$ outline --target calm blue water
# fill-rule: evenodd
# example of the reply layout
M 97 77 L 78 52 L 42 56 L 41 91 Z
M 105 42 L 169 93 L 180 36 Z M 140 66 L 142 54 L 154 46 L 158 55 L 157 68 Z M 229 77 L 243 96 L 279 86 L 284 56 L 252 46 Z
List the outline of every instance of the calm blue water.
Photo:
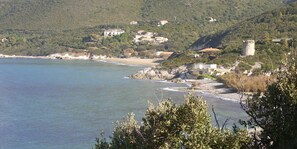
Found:
M 176 84 L 137 80 L 125 79 L 125 77 L 142 68 L 89 61 L 68 61 L 52 60 L 30 59 L 0 59 L 0 149 L 83 149 L 91 149 L 101 130 L 105 131 L 107 135 L 111 135 L 113 124 L 111 123 L 123 118 L 127 113 L 132 112 L 136 113 L 138 120 L 142 117 L 146 109 L 148 99 L 155 104 L 161 97 L 166 98 L 170 97 L 175 101 L 179 103 L 183 101 L 183 93 L 161 91 L 162 88 L 173 86 L 181 86 Z M 214 105 L 219 116 L 222 120 L 230 116 L 234 121 L 245 116 L 237 103 L 226 101 L 211 97 L 205 97 L 209 105 Z

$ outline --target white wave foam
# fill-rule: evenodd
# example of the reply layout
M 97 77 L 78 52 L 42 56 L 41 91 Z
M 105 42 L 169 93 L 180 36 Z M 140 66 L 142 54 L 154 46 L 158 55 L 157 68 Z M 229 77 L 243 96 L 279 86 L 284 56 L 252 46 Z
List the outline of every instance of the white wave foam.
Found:
M 163 88 L 161 89 L 165 91 L 178 92 L 188 92 L 185 90 L 180 90 L 185 88 L 181 87 L 165 87 L 167 88 Z
M 215 96 L 216 98 L 227 101 L 238 102 L 239 104 L 239 100 L 237 99 L 230 98 L 219 96 Z
M 118 62 L 114 62 L 106 60 L 97 60 L 95 61 L 101 62 L 113 64 L 117 65 L 126 66 L 141 66 L 139 65 L 127 64 Z

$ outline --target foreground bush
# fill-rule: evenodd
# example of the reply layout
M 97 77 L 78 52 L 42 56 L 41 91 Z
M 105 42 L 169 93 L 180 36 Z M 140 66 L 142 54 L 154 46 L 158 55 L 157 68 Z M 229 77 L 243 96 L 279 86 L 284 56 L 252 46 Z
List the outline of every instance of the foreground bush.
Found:
M 286 149 L 297 148 L 297 86 L 297 69 L 296 56 L 292 56 L 283 66 L 278 73 L 277 80 L 276 82 L 268 86 L 268 89 L 262 93 L 260 92 L 242 103 L 242 106 L 247 113 L 251 119 L 247 124 L 250 124 L 254 127 L 260 127 L 262 131 L 259 136 L 255 138 L 254 143 L 255 148 L 265 148 Z
M 231 132 L 230 130 L 213 127 L 211 121 L 211 117 L 208 112 L 206 103 L 200 98 L 190 95 L 185 98 L 185 103 L 181 105 L 174 104 L 170 100 L 166 100 L 160 103 L 156 106 L 150 105 L 146 112 L 141 124 L 136 121 L 133 114 L 129 114 L 127 118 L 120 122 L 117 122 L 110 142 L 107 142 L 106 139 L 98 139 L 95 148 L 98 149 L 132 148 L 139 149 L 143 148 L 147 149 L 166 148 L 225 148 L 240 148 L 249 141 L 247 133 L 241 130 L 236 130 L 235 132 Z

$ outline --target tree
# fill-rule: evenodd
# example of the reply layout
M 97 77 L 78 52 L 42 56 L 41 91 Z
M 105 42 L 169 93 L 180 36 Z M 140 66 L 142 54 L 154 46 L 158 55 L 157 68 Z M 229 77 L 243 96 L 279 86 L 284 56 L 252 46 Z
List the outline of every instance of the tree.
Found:
M 235 132 L 231 132 L 230 130 L 218 128 L 212 126 L 210 114 L 208 114 L 206 102 L 200 98 L 193 95 L 188 95 L 185 100 L 185 104 L 178 105 L 173 103 L 169 100 L 162 101 L 156 106 L 151 104 L 147 110 L 143 119 L 141 125 L 136 121 L 133 114 L 129 114 L 127 118 L 120 122 L 117 122 L 110 143 L 106 143 L 106 139 L 97 139 L 96 149 L 115 148 L 123 148 L 121 149 L 130 148 L 144 149 L 167 148 L 240 148 L 249 141 L 246 131 L 238 130 Z
M 242 107 L 251 118 L 248 122 L 253 127 L 260 127 L 262 130 L 256 141 L 255 139 L 255 145 L 259 147 L 260 146 L 267 148 L 297 148 L 297 140 L 296 136 L 297 132 L 297 66 L 295 53 L 291 53 L 293 54 L 289 58 L 280 69 L 278 73 L 277 81 L 269 86 L 265 92 L 256 94 L 251 98 L 249 98 L 241 103 Z

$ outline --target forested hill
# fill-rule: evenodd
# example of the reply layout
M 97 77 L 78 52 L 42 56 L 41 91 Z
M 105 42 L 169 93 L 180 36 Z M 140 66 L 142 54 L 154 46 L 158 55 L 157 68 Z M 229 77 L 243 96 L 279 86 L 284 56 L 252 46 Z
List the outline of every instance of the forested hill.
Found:
M 198 39 L 192 46 L 192 48 L 197 48 L 199 49 L 207 47 L 218 47 L 223 48 L 226 50 L 233 50 L 238 47 L 242 47 L 242 40 L 249 39 L 253 39 L 257 41 L 269 42 L 276 38 L 280 39 L 284 38 L 288 38 L 297 39 L 297 2 L 293 2 L 284 7 L 279 8 L 272 11 L 266 12 L 260 15 L 239 23 L 225 30 L 218 33 L 212 35 L 208 35 Z
M 28 29 L 32 30 L 45 29 L 70 29 L 82 27 L 95 26 L 99 24 L 128 24 L 131 20 L 142 21 L 166 19 L 170 21 L 183 22 L 188 21 L 200 23 L 207 21 L 207 17 L 212 17 L 218 21 L 223 22 L 238 21 L 243 20 L 280 6 L 285 4 L 284 0 L 200 0 L 120 0 L 122 1 L 116 0 L 0 0 L 0 29 Z

